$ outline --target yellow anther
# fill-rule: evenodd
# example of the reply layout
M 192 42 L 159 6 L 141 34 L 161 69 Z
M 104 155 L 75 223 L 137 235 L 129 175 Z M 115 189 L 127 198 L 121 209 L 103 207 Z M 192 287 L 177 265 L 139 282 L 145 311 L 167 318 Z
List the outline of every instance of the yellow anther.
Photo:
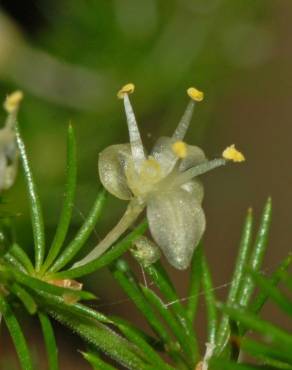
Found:
M 23 93 L 20 91 L 18 90 L 8 95 L 4 103 L 4 109 L 9 113 L 11 113 L 19 108 L 19 104 L 23 98 Z
M 199 102 L 203 100 L 204 98 L 204 93 L 193 87 L 191 87 L 187 89 L 187 93 L 192 100 Z
M 135 89 L 135 85 L 133 83 L 129 83 L 125 85 L 118 91 L 117 96 L 120 100 L 121 99 L 123 98 L 125 94 L 129 94 L 133 93 Z
M 185 158 L 187 155 L 187 145 L 182 141 L 177 141 L 172 145 L 172 149 L 174 153 L 175 153 L 178 158 Z
M 243 154 L 235 148 L 235 145 L 232 145 L 228 147 L 223 151 L 222 156 L 224 159 L 233 161 L 234 162 L 241 162 L 245 161 L 245 158 Z

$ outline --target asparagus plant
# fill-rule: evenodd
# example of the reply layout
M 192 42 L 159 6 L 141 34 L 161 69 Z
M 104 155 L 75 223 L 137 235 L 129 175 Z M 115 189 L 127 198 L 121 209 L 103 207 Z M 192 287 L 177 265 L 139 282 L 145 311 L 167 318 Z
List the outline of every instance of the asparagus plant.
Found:
M 104 189 L 97 192 L 96 199 L 82 225 L 71 241 L 67 242 L 76 191 L 76 144 L 73 126 L 68 126 L 67 143 L 67 170 L 64 200 L 54 238 L 51 244 L 47 244 L 41 202 L 17 119 L 22 93 L 16 92 L 8 96 L 4 104 L 8 117 L 4 127 L 0 132 L 0 191 L 4 191 L 13 185 L 17 173 L 18 159 L 21 160 L 29 203 L 33 236 L 34 260 L 30 258 L 10 230 L 14 220 L 2 217 L 0 237 L 1 248 L 0 271 L 0 310 L 15 346 L 22 369 L 27 370 L 36 368 L 20 322 L 17 308 L 19 304 L 40 322 L 47 354 L 47 367 L 51 370 L 59 369 L 58 353 L 52 320 L 56 320 L 70 329 L 85 342 L 81 354 L 93 369 L 194 369 L 198 370 L 217 369 L 292 369 L 292 333 L 260 318 L 261 309 L 269 298 L 292 319 L 292 301 L 280 290 L 279 283 L 291 290 L 292 278 L 288 271 L 292 256 L 286 258 L 269 278 L 261 273 L 263 260 L 268 243 L 272 209 L 271 199 L 267 200 L 257 232 L 253 230 L 254 218 L 251 208 L 247 212 L 230 287 L 225 302 L 217 302 L 211 270 L 205 254 L 202 239 L 205 228 L 205 217 L 202 207 L 203 187 L 199 177 L 208 171 L 231 162 L 242 162 L 246 158 L 232 145 L 224 150 L 221 158 L 208 161 L 203 151 L 198 147 L 186 144 L 183 140 L 190 123 L 195 104 L 203 99 L 203 93 L 193 87 L 188 89 L 190 101 L 173 136 L 160 138 L 149 155 L 144 148 L 129 97 L 134 90 L 134 84 L 127 84 L 117 93 L 124 103 L 129 131 L 130 143 L 110 146 L 101 153 L 99 159 L 99 176 Z M 95 299 L 94 294 L 83 289 L 83 284 L 77 280 L 102 268 L 107 268 L 149 325 L 152 334 L 146 333 L 122 317 L 110 316 L 88 306 L 85 301 Z M 98 245 L 93 247 L 89 254 L 78 260 L 78 256 L 86 244 L 106 205 L 107 192 L 129 203 L 121 219 Z M 181 300 L 170 277 L 160 260 L 160 249 L 170 264 L 180 270 L 190 267 L 188 297 L 186 301 Z M 198 299 L 202 291 L 205 302 L 207 337 L 202 337 L 194 328 L 198 311 Z M 141 283 L 124 257 L 125 251 L 130 251 L 135 263 L 139 264 L 154 286 Z M 257 360 L 252 366 L 244 363 L 244 353 L 251 355 Z M 252 330 L 262 334 L 262 340 L 251 339 L 249 335 Z M 138 218 L 145 208 L 147 217 L 139 223 Z

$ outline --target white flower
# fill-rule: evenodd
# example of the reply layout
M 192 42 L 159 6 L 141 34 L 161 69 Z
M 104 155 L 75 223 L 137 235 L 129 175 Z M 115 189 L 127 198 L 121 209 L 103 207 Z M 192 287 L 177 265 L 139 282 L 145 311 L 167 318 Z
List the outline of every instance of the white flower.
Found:
M 15 137 L 15 127 L 17 115 L 19 104 L 22 99 L 23 95 L 20 91 L 16 91 L 7 97 L 4 104 L 4 107 L 8 114 L 7 119 L 4 126 L 0 131 L 0 191 L 8 189 L 13 185 L 16 177 L 18 165 L 18 151 L 16 142 Z
M 129 207 L 120 222 L 92 252 L 73 267 L 79 266 L 96 258 L 106 250 L 133 222 L 146 206 L 149 226 L 152 236 L 170 263 L 178 269 L 184 269 L 188 267 L 194 250 L 198 244 L 205 230 L 206 224 L 205 216 L 201 205 L 204 193 L 202 184 L 197 177 L 202 174 L 224 164 L 229 160 L 234 160 L 235 156 L 238 161 L 244 160 L 243 155 L 237 151 L 234 146 L 226 149 L 222 158 L 207 161 L 204 153 L 199 147 L 185 144 L 183 140 L 189 126 L 193 111 L 196 102 L 203 100 L 203 93 L 194 88 L 190 88 L 186 91 L 191 99 L 181 120 L 172 137 L 163 137 L 158 140 L 149 155 L 143 145 L 135 117 L 128 95 L 134 91 L 134 84 L 126 84 L 118 93 L 118 97 L 124 101 L 130 140 L 129 144 L 112 145 L 100 153 L 98 166 L 100 179 L 103 185 L 110 193 L 123 200 L 130 200 Z

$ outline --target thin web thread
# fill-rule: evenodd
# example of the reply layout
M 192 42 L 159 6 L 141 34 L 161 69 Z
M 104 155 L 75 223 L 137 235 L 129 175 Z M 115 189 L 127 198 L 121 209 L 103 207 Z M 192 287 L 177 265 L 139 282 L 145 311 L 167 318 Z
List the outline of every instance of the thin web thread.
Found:
M 107 307 L 114 306 L 126 303 L 131 302 L 131 299 L 129 298 L 125 298 L 116 301 L 102 304 L 96 305 L 90 305 L 91 307 L 96 308 Z M 204 293 L 206 292 L 202 291 L 198 293 L 198 294 L 180 298 L 176 300 L 165 303 L 164 304 L 165 307 L 167 308 L 172 305 L 178 302 L 183 302 L 187 301 L 192 298 L 202 296 L 206 294 Z M 232 283 L 232 281 L 223 284 L 213 288 L 213 289 L 207 291 L 216 291 L 222 289 L 231 285 Z M 153 283 L 151 284 L 147 284 L 149 285 L 153 285 Z
M 86 217 L 84 213 L 75 205 L 73 206 L 75 211 L 78 214 L 82 220 L 83 221 L 87 220 L 86 219 Z M 98 243 L 101 239 L 101 236 L 100 238 L 97 232 L 96 227 L 94 227 L 93 232 L 96 238 L 96 239 Z

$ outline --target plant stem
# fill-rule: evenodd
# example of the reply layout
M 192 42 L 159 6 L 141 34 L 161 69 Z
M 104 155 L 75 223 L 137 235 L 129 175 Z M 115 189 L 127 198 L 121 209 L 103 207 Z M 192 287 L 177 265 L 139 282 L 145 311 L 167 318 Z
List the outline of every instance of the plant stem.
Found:
M 131 246 L 134 241 L 142 235 L 146 231 L 147 227 L 147 222 L 145 221 L 138 225 L 135 229 L 119 242 L 110 249 L 109 251 L 98 258 L 86 264 L 76 268 L 55 273 L 49 276 L 53 279 L 72 278 L 78 278 L 87 275 L 100 269 L 110 264 L 126 252 Z
M 73 265 L 73 268 L 79 267 L 96 259 L 101 255 L 116 242 L 119 237 L 132 225 L 139 215 L 143 210 L 145 206 L 144 204 L 139 202 L 135 197 L 129 204 L 126 211 L 118 223 L 106 236 L 88 255 L 81 260 L 77 262 Z

